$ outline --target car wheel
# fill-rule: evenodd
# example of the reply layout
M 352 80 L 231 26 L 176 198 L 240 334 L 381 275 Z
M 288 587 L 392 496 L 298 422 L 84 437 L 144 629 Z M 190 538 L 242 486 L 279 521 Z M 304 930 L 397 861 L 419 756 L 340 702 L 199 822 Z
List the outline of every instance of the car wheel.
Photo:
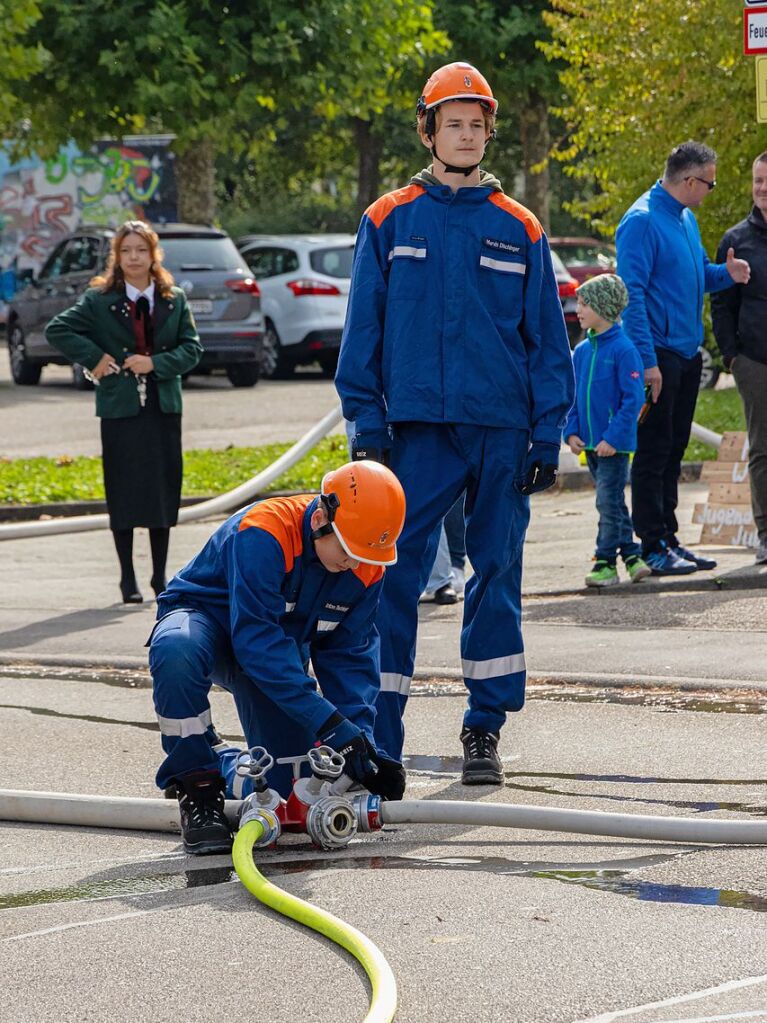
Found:
M 260 376 L 260 364 L 256 361 L 253 362 L 234 364 L 227 367 L 226 372 L 229 379 L 234 387 L 251 387 L 256 384 Z
M 273 324 L 267 319 L 263 339 L 261 361 L 261 375 L 266 379 L 287 379 L 292 375 L 295 367 L 291 361 L 287 359 L 276 330 Z
M 716 365 L 711 354 L 705 347 L 701 347 L 700 350 L 702 358 L 702 366 L 699 390 L 713 389 L 720 375 L 720 369 Z
M 24 331 L 16 320 L 10 327 L 8 338 L 8 348 L 11 373 L 14 384 L 25 386 L 38 385 L 42 370 L 42 364 L 32 362 L 27 358 Z
M 95 386 L 92 381 L 85 376 L 84 367 L 79 364 L 75 363 L 72 367 L 73 384 L 76 389 L 82 391 L 93 391 Z

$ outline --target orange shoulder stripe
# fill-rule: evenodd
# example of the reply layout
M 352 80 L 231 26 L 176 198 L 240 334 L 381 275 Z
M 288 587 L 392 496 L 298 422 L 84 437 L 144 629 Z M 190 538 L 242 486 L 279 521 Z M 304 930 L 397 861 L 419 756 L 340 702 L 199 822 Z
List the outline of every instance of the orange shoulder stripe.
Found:
M 538 241 L 543 233 L 542 226 L 533 213 L 521 204 L 500 192 L 493 192 L 488 200 L 522 222 L 530 241 L 534 243 Z
M 382 196 L 369 206 L 365 213 L 378 229 L 388 215 L 399 205 L 404 205 L 416 199 L 426 191 L 422 185 L 411 184 Z
M 365 563 L 360 563 L 357 568 L 352 570 L 355 576 L 362 582 L 366 589 L 378 582 L 383 578 L 385 571 L 385 566 L 373 565 Z
M 302 527 L 304 515 L 308 506 L 314 499 L 313 495 L 301 495 L 296 497 L 268 499 L 254 506 L 243 517 L 240 523 L 239 530 L 252 527 L 259 528 L 273 536 L 279 544 L 284 555 L 286 573 L 291 571 L 297 558 L 301 555 L 303 547 Z

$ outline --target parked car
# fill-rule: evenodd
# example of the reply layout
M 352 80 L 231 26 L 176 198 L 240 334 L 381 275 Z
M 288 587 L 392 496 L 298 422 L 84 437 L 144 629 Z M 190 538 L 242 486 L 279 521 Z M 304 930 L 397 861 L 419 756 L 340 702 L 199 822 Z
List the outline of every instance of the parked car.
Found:
M 261 290 L 261 300 L 265 323 L 262 372 L 267 377 L 287 377 L 299 366 L 317 361 L 326 376 L 332 377 L 335 373 L 348 300 L 355 236 L 350 234 L 321 235 L 249 235 L 239 239 L 237 244 Z
M 579 283 L 569 272 L 556 252 L 552 248 L 551 256 L 569 340 L 571 347 L 575 346 L 582 337 L 583 333 L 576 315 L 576 291 Z
M 216 228 L 186 224 L 169 224 L 156 227 L 165 256 L 164 263 L 188 296 L 205 352 L 195 372 L 210 373 L 212 369 L 223 369 L 234 386 L 251 387 L 259 380 L 264 326 L 260 306 L 258 286 L 229 236 Z M 84 226 L 64 238 L 51 253 L 37 277 L 30 276 L 8 305 L 8 347 L 12 378 L 19 385 L 36 385 L 46 364 L 66 365 L 68 361 L 45 341 L 44 329 L 49 319 L 74 303 L 91 278 L 105 265 L 113 230 L 98 226 Z M 75 387 L 91 387 L 80 366 L 72 367 Z
M 561 259 L 567 269 L 579 284 L 592 277 L 605 273 L 614 273 L 616 265 L 616 253 L 614 245 L 591 237 L 551 237 L 550 242 L 551 247 Z

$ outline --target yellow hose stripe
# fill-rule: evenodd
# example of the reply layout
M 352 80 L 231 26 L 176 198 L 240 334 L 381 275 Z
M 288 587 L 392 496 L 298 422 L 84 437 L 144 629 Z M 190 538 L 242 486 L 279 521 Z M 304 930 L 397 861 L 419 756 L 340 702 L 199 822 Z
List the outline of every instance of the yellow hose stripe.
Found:
M 372 994 L 369 1011 L 362 1023 L 391 1023 L 396 1012 L 397 996 L 396 980 L 388 963 L 381 952 L 371 940 L 349 924 L 321 909 L 284 891 L 266 879 L 254 865 L 252 853 L 253 846 L 264 830 L 258 821 L 251 821 L 238 831 L 233 845 L 232 856 L 235 869 L 244 886 L 261 902 L 296 921 L 317 931 L 344 948 L 358 960 L 365 970 L 371 983 Z

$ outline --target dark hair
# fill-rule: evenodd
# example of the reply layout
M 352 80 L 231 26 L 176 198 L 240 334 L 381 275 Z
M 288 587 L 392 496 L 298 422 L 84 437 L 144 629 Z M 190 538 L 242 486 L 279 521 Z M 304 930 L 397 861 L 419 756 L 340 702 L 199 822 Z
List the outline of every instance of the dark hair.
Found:
M 767 162 L 767 150 L 758 155 L 754 160 L 752 166 L 754 166 L 758 163 L 763 162 Z
M 677 183 L 685 177 L 687 172 L 698 169 L 708 164 L 716 162 L 717 158 L 716 152 L 705 144 L 691 140 L 687 140 L 673 149 L 667 159 L 664 174 L 664 179 L 672 183 Z

